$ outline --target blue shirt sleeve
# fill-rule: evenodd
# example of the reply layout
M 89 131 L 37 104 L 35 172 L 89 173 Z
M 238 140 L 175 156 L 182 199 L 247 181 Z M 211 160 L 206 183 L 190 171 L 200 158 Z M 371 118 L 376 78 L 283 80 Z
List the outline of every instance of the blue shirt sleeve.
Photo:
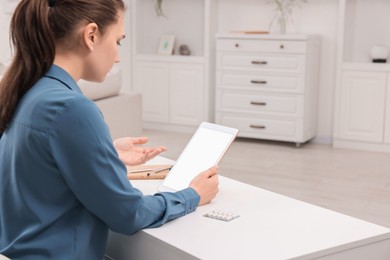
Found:
M 76 95 L 71 99 L 69 99 L 57 114 L 50 129 L 48 142 L 55 162 L 69 188 L 80 202 L 91 212 L 107 224 L 109 228 L 116 232 L 127 234 L 132 234 L 146 227 L 156 227 L 166 222 L 194 211 L 199 203 L 199 196 L 191 187 L 175 193 L 158 193 L 153 196 L 144 196 L 140 191 L 133 187 L 127 178 L 126 168 L 120 160 L 110 138 L 109 131 L 100 112 L 94 103 L 81 95 Z

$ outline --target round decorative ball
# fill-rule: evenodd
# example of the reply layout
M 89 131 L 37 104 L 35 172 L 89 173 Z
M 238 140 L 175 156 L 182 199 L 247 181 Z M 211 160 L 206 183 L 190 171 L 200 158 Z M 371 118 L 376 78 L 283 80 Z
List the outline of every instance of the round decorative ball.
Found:
M 182 55 L 188 56 L 192 53 L 191 52 L 189 48 L 187 45 L 180 45 L 179 48 L 179 54 Z
M 386 63 L 389 55 L 389 49 L 387 46 L 383 45 L 376 45 L 372 47 L 370 54 L 373 63 Z

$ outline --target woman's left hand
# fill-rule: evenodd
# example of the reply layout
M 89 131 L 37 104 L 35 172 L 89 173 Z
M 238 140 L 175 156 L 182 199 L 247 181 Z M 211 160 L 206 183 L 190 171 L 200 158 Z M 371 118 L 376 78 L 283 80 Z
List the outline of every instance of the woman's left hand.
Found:
M 167 150 L 167 148 L 163 146 L 155 147 L 142 147 L 136 145 L 142 145 L 148 142 L 148 137 L 125 137 L 123 138 L 119 138 L 114 141 L 114 145 L 120 158 L 125 165 L 133 166 L 142 164 L 153 158 L 163 152 Z

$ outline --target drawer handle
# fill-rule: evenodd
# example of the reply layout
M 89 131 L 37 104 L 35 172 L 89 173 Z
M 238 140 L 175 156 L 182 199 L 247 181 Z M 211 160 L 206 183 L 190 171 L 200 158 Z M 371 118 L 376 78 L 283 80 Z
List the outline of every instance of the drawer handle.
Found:
M 250 125 L 250 128 L 259 129 L 266 129 L 266 126 L 260 125 Z
M 240 46 L 237 42 L 235 45 L 236 48 L 240 47 Z
M 265 102 L 252 102 L 254 101 L 250 102 L 251 105 L 265 106 L 268 104 Z
M 252 80 L 251 80 L 251 83 L 256 84 L 267 84 L 267 81 Z
M 269 63 L 266 61 L 253 61 L 250 63 L 257 65 L 266 65 Z
M 282 43 L 280 46 L 280 49 L 284 49 L 285 47 Z

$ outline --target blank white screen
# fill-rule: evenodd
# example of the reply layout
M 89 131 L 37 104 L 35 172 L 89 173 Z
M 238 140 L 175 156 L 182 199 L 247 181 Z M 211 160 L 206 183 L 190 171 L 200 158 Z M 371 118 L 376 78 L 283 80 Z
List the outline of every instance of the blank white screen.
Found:
M 163 185 L 174 190 L 181 190 L 187 188 L 194 177 L 204 171 L 217 164 L 235 136 L 232 134 L 226 133 L 204 128 L 199 128 L 194 135 L 180 156 L 178 160 L 164 181 Z

